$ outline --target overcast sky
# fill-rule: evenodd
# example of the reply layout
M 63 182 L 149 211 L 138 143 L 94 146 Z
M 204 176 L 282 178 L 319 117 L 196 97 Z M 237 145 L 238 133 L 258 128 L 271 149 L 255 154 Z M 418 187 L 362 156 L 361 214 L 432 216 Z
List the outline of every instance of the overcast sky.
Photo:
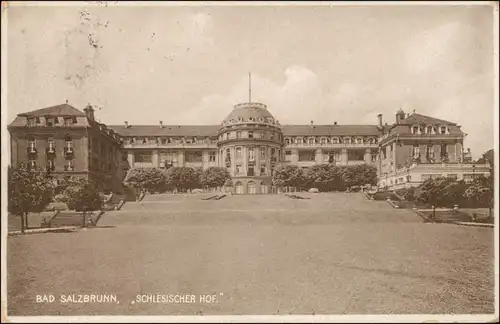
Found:
M 8 122 L 18 113 L 63 103 L 67 101 L 80 110 L 88 103 L 95 105 L 97 118 L 107 124 L 158 124 L 160 119 L 166 124 L 219 124 L 236 103 L 248 101 L 248 72 L 252 71 L 252 100 L 267 104 L 272 114 L 283 124 L 307 124 L 312 120 L 318 124 L 377 124 L 376 114 L 383 113 L 384 122 L 393 123 L 398 108 L 457 122 L 467 134 L 465 147 L 471 147 L 475 158 L 493 146 L 494 77 L 493 70 L 493 9 L 489 6 L 369 6 L 169 6 L 110 6 L 9 7 L 8 15 Z

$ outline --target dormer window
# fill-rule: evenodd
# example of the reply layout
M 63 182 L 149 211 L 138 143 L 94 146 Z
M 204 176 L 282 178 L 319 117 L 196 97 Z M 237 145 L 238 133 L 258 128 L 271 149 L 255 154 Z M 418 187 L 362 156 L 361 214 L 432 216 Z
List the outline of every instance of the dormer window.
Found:
M 344 138 L 344 143 L 346 144 L 350 144 L 351 143 L 351 139 L 349 137 L 345 137 L 347 138 Z
M 143 138 L 142 140 L 142 144 L 147 144 L 147 138 Z
M 46 125 L 47 127 L 51 127 L 54 126 L 55 122 L 58 119 L 55 119 L 55 118 L 51 116 L 47 116 L 46 119 Z
M 285 139 L 285 144 L 288 145 L 290 144 L 290 139 L 288 138 Z
M 76 117 L 64 117 L 64 126 L 69 126 L 75 124 L 76 124 L 77 120 L 76 122 Z
M 315 144 L 315 138 L 314 137 L 310 137 L 308 140 L 308 144 Z
M 31 127 L 35 127 L 36 125 L 36 119 L 34 118 L 28 118 L 28 126 Z
M 299 137 L 299 138 L 296 139 L 296 143 L 298 144 L 302 144 L 303 143 L 303 139 Z
M 443 126 L 439 127 L 439 130 L 440 134 L 446 134 L 447 132 L 447 128 L 446 126 Z
M 252 117 L 250 117 L 249 120 L 250 122 L 254 122 L 256 120 Z
M 243 118 L 241 116 L 237 118 L 238 122 L 243 122 Z
M 332 140 L 333 145 L 334 144 L 338 144 L 339 143 L 339 139 L 336 137 L 335 136 Z
M 362 144 L 363 143 L 363 139 L 359 137 L 357 138 L 356 139 L 356 143 L 358 144 Z
M 326 138 L 322 137 L 324 138 L 321 138 L 320 143 L 322 144 L 326 144 Z
M 418 134 L 419 132 L 419 127 L 415 125 L 415 126 L 412 127 L 412 134 Z
M 426 131 L 427 129 L 426 133 L 428 134 L 432 134 L 433 132 L 433 127 L 431 126 L 427 126 Z

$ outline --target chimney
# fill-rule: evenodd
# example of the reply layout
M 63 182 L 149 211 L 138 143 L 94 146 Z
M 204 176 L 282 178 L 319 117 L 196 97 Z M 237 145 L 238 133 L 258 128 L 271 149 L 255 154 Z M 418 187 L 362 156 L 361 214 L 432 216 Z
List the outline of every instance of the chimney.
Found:
M 123 122 L 125 123 L 125 127 L 128 128 L 130 127 L 128 123 L 128 121 Z
M 337 125 L 337 122 L 335 120 L 334 125 Z
M 88 120 L 94 121 L 94 110 L 90 104 L 91 103 L 89 103 L 84 110 L 84 111 L 86 115 Z
M 67 105 L 68 103 L 68 99 L 67 98 L 65 102 L 66 102 Z
M 401 124 L 402 120 L 406 119 L 405 118 L 405 114 L 403 110 L 401 108 L 396 114 L 396 124 Z
M 310 123 L 311 128 L 314 127 L 313 120 L 311 120 Z
M 382 128 L 383 121 L 382 120 L 382 114 L 378 114 L 378 127 L 381 128 Z
M 161 128 L 165 127 L 163 125 L 163 121 L 159 121 L 160 127 Z

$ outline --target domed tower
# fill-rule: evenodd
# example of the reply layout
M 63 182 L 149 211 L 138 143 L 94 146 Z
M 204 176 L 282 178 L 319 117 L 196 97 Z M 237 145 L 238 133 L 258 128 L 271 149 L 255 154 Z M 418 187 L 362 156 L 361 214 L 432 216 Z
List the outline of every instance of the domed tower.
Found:
M 272 173 L 276 165 L 282 160 L 283 152 L 283 133 L 279 123 L 267 109 L 265 104 L 253 102 L 236 104 L 231 113 L 224 119 L 218 132 L 218 142 L 220 166 L 227 168 L 232 178 L 233 187 L 236 194 L 265 194 L 271 192 L 272 178 Z

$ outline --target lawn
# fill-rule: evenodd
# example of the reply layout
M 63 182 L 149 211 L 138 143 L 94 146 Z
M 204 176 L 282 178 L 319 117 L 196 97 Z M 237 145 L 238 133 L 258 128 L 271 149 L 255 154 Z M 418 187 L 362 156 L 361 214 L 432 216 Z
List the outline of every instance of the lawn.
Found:
M 425 224 L 413 211 L 393 209 L 384 201 L 369 201 L 360 194 L 300 194 L 310 200 L 291 199 L 283 195 L 253 196 L 232 196 L 216 201 L 186 196 L 146 199 L 141 203 L 127 203 L 121 211 L 108 212 L 99 223 L 104 227 L 69 233 L 50 233 L 8 237 L 8 315 L 122 315 L 319 314 L 473 314 L 494 312 L 494 268 L 493 229 L 468 227 L 449 224 Z M 116 294 L 119 304 L 88 304 L 36 303 L 36 294 L 67 295 L 105 293 Z M 198 302 L 180 304 L 132 303 L 137 294 L 161 294 L 216 295 L 217 302 L 207 304 Z

